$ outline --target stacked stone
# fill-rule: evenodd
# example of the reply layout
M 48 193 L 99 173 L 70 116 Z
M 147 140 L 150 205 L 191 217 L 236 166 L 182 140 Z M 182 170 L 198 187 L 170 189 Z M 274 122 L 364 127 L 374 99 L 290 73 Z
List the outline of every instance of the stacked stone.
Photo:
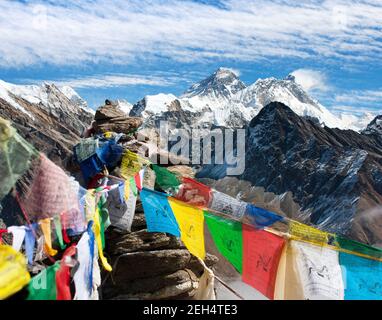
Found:
M 148 233 L 142 205 L 138 197 L 136 209 L 131 231 L 123 231 L 109 226 L 106 232 L 106 245 L 105 252 L 113 268 L 113 272 L 103 274 L 103 282 L 101 286 L 101 299 L 192 299 L 199 285 L 199 279 L 204 272 L 204 268 L 197 259 L 185 247 L 177 237 L 164 233 Z M 95 117 L 95 128 L 96 132 L 112 131 L 118 133 L 129 133 L 139 127 L 143 119 L 128 117 L 121 112 L 118 107 L 110 103 L 97 110 Z M 142 145 L 132 134 L 129 138 L 124 137 L 124 147 L 134 152 Z M 171 166 L 170 160 L 169 170 L 191 176 L 193 170 L 186 166 Z M 211 268 L 218 261 L 215 256 L 207 254 L 205 261 L 206 265 Z M 149 184 L 154 185 L 155 176 L 148 171 Z M 157 157 L 163 152 L 159 150 L 153 157 Z M 119 173 L 117 167 L 115 174 Z

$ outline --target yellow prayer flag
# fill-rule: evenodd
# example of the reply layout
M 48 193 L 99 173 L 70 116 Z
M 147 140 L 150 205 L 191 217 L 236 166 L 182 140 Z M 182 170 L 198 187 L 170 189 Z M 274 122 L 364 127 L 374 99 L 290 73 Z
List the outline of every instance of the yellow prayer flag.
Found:
M 96 199 L 94 191 L 94 189 L 88 189 L 85 196 L 85 210 L 86 220 L 87 222 L 94 219 L 95 212 L 96 206 Z
M 123 155 L 121 163 L 121 170 L 120 172 L 121 176 L 125 179 L 129 179 L 127 178 L 132 177 L 141 170 L 143 165 L 149 163 L 149 161 L 141 157 L 135 153 L 129 150 L 127 150 Z
M 47 219 L 40 220 L 39 223 L 43 233 L 44 239 L 44 249 L 47 254 L 51 256 L 55 256 L 57 254 L 57 250 L 53 249 L 52 245 L 51 234 L 51 222 L 50 218 L 45 218 Z
M 320 245 L 323 245 L 328 244 L 330 234 L 328 233 L 312 227 L 301 223 L 296 221 L 291 221 L 290 223 L 289 232 L 291 236 L 292 239 L 297 240 L 305 241 L 313 243 Z
M 184 203 L 173 198 L 169 198 L 169 202 L 178 224 L 181 232 L 181 239 L 187 248 L 194 256 L 204 259 L 205 257 L 204 234 L 204 217 L 203 210 L 195 207 L 190 206 Z
M 130 180 L 126 179 L 124 185 L 124 197 L 126 202 L 128 201 L 130 193 Z
M 27 270 L 27 263 L 25 257 L 21 253 L 14 250 L 11 246 L 5 245 L 0 245 L 0 300 L 5 299 L 19 291 L 26 285 L 30 282 L 30 275 Z
M 108 271 L 112 271 L 112 267 L 111 267 L 103 253 L 102 243 L 101 234 L 101 230 L 100 219 L 99 210 L 97 207 L 94 217 L 93 232 L 94 232 L 98 250 L 99 256 L 100 259 L 104 268 Z

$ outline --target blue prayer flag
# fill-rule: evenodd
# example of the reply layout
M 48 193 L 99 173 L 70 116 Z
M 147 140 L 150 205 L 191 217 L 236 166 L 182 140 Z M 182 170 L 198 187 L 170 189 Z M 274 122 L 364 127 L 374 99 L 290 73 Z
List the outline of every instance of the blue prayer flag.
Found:
M 263 228 L 271 225 L 278 221 L 282 220 L 284 218 L 283 217 L 271 212 L 251 204 L 248 204 L 246 208 L 245 216 L 244 216 L 246 220 L 248 220 L 254 227 L 259 228 Z
M 178 224 L 171 208 L 168 201 L 168 197 L 166 194 L 144 188 L 143 188 L 140 195 L 149 232 L 162 232 L 169 233 L 175 236 L 180 237 L 180 232 Z
M 342 269 L 344 283 L 345 285 L 345 300 L 382 300 L 382 263 L 378 261 L 364 258 L 358 256 L 340 252 L 339 258 Z

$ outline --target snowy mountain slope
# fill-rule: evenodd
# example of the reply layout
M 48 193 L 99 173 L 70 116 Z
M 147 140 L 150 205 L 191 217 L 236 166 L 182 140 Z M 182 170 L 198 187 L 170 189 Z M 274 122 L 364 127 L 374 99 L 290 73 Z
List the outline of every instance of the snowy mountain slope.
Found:
M 336 116 L 317 101 L 311 98 L 294 79 L 291 75 L 282 80 L 274 78 L 260 79 L 250 86 L 246 86 L 231 69 L 219 68 L 215 73 L 201 81 L 194 84 L 181 96 L 177 97 L 172 94 L 162 94 L 147 96 L 133 106 L 130 115 L 142 116 L 148 120 L 149 125 L 156 123 L 159 118 L 170 120 L 174 105 L 179 105 L 177 112 L 186 112 L 188 117 L 194 118 L 192 127 L 223 126 L 233 128 L 241 127 L 249 123 L 253 117 L 257 115 L 264 106 L 272 102 L 280 102 L 286 104 L 298 115 L 317 119 L 319 123 L 334 128 L 359 130 L 365 127 L 370 120 L 361 121 L 355 116 L 344 115 Z
M 46 83 L 40 86 L 34 85 L 17 85 L 5 82 L 0 79 L 0 97 L 21 111 L 28 113 L 19 103 L 17 99 L 22 99 L 29 103 L 48 110 L 52 111 L 55 109 L 62 109 L 62 100 L 68 100 L 65 107 L 76 113 L 80 109 L 90 113 L 95 113 L 92 109 L 88 108 L 86 101 L 81 98 L 72 88 L 68 86 L 58 87 L 53 84 Z M 32 116 L 34 115 L 28 114 Z
M 93 118 L 94 111 L 90 111 L 85 102 L 72 88 L 68 87 L 60 88 L 52 84 L 44 84 L 40 86 L 32 85 L 14 85 L 0 80 L 0 116 L 7 119 L 11 120 L 21 135 L 59 164 L 68 159 L 72 149 L 73 144 L 77 142 L 81 134 L 90 123 Z
M 373 244 L 382 242 L 381 215 L 368 215 L 364 213 L 368 210 L 382 205 L 382 140 L 373 134 L 361 134 L 351 130 L 343 130 L 336 128 L 323 127 L 309 119 L 299 116 L 284 104 L 273 102 L 262 109 L 246 128 L 245 155 L 245 172 L 236 178 L 249 182 L 255 187 L 264 187 L 265 191 L 280 194 L 291 192 L 293 199 L 302 209 L 304 219 L 328 231 L 346 235 L 359 241 Z M 196 177 L 200 178 L 221 179 L 227 176 L 227 165 L 212 164 L 203 166 Z M 378 119 L 370 125 L 370 130 L 378 126 Z

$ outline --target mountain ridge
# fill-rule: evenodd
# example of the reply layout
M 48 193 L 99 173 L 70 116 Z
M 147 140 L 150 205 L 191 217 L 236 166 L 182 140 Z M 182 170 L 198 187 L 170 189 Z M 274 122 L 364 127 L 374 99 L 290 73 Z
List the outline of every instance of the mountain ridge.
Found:
M 179 98 L 172 94 L 165 94 L 149 95 L 134 104 L 130 112 L 130 116 L 141 116 L 147 119 L 148 126 L 152 126 L 160 120 L 177 120 L 171 116 L 171 108 L 174 103 L 180 106 L 177 111 L 187 112 L 189 117 L 195 114 L 194 128 L 206 128 L 211 123 L 216 126 L 222 126 L 232 128 L 240 127 L 249 123 L 253 117 L 257 115 L 264 106 L 272 102 L 280 102 L 289 106 L 299 115 L 317 119 L 320 124 L 332 127 L 336 127 L 358 131 L 362 130 L 363 121 L 355 116 L 346 116 L 345 114 L 335 115 L 308 94 L 295 80 L 294 76 L 289 75 L 284 79 L 277 79 L 273 77 L 258 80 L 254 83 L 246 86 L 233 71 L 227 68 L 219 68 L 210 76 L 192 85 Z
M 382 140 L 373 135 L 367 135 L 350 130 L 345 130 L 320 126 L 316 122 L 298 115 L 290 108 L 282 103 L 272 102 L 261 110 L 246 128 L 246 148 L 245 171 L 238 179 L 250 182 L 253 186 L 264 187 L 265 191 L 280 194 L 291 192 L 296 203 L 300 205 L 306 219 L 311 223 L 329 232 L 347 235 L 362 242 L 382 244 L 382 228 L 380 222 L 380 215 L 372 216 L 364 215 L 366 211 L 382 205 Z M 207 165 L 198 173 L 197 178 L 221 179 L 226 176 L 226 165 Z

